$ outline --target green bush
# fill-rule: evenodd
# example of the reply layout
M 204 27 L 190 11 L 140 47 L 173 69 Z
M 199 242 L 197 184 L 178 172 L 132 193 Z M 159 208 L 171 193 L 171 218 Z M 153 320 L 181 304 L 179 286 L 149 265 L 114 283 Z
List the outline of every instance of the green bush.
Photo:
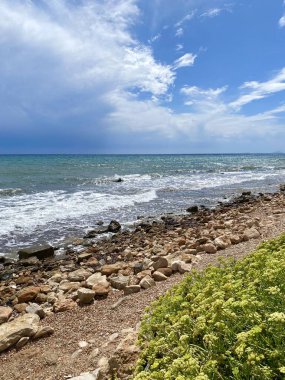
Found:
M 193 273 L 147 309 L 140 331 L 139 340 L 142 350 L 135 372 L 134 380 L 160 380 L 253 379 L 285 379 L 285 234 L 277 239 L 261 244 L 257 250 L 241 261 L 229 261 L 221 263 L 220 267 L 210 267 L 202 273 Z

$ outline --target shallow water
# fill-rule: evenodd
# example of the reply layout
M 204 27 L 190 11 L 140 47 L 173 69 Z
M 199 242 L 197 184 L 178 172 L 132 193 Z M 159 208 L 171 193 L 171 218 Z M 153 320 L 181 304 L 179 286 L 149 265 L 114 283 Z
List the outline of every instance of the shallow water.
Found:
M 16 251 L 21 247 L 36 243 L 48 242 L 52 244 L 57 244 L 69 237 L 81 236 L 99 220 L 107 222 L 114 218 L 126 225 L 130 225 L 136 220 L 138 215 L 159 215 L 166 212 L 182 212 L 191 204 L 202 204 L 211 206 L 247 188 L 255 192 L 264 191 L 275 191 L 279 183 L 285 182 L 285 154 L 254 155 L 4 155 L 0 156 L 0 252 L 4 253 Z M 117 178 L 122 178 L 123 182 L 116 182 Z

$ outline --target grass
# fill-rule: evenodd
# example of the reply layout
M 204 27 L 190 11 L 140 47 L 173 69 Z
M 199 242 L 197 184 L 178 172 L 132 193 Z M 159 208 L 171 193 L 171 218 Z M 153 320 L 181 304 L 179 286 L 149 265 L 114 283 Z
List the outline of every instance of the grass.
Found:
M 193 273 L 148 308 L 141 326 L 139 341 L 142 351 L 135 370 L 134 380 L 182 380 L 235 379 L 239 380 L 262 379 L 285 379 L 285 234 L 278 238 L 261 244 L 257 250 L 241 261 L 225 261 L 218 267 L 210 267 L 202 273 Z

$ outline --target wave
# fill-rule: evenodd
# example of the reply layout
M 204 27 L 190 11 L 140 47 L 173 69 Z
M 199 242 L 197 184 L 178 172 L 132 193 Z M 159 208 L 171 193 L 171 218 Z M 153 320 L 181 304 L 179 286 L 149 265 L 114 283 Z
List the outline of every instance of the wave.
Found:
M 125 195 L 100 193 L 89 191 L 80 191 L 73 193 L 68 193 L 64 191 L 51 191 L 33 194 L 20 195 L 4 202 L 0 202 L 0 209 L 1 217 L 5 222 L 0 225 L 0 235 L 7 235 L 12 233 L 22 232 L 29 233 L 35 231 L 38 226 L 43 226 L 49 223 L 64 223 L 68 220 L 79 218 L 84 219 L 84 216 L 97 215 L 112 210 L 119 210 L 125 207 L 132 207 L 137 204 L 150 202 L 157 197 L 156 191 L 153 189 Z

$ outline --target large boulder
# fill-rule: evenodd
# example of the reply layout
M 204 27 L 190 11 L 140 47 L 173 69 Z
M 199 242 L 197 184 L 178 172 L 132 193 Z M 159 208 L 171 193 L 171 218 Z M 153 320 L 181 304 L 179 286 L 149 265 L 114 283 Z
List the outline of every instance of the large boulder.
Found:
M 21 249 L 23 250 L 18 251 L 19 258 L 20 260 L 25 259 L 27 259 L 31 257 L 36 257 L 41 260 L 49 257 L 53 257 L 54 255 L 54 249 L 52 246 L 48 245 L 43 245 L 41 246 L 33 246 L 29 248 Z
M 4 351 L 17 343 L 21 338 L 26 337 L 30 337 L 36 334 L 37 330 L 38 332 L 40 317 L 35 314 L 25 314 L 20 316 L 12 321 L 5 323 L 0 326 L 0 352 Z

